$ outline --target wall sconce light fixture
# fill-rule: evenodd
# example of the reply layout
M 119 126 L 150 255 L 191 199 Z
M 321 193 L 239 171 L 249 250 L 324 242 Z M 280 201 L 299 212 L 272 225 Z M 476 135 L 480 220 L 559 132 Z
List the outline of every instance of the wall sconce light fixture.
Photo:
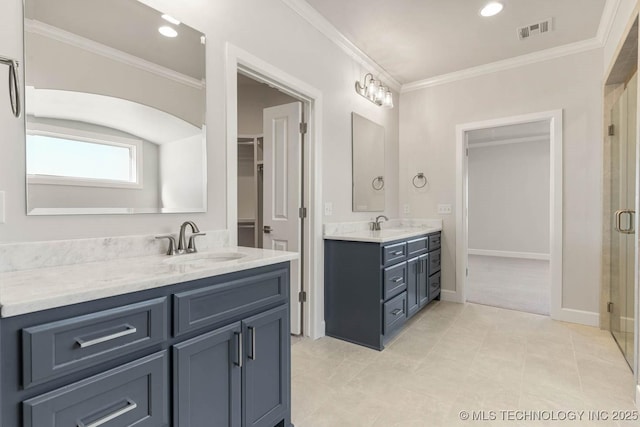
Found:
M 364 76 L 363 82 L 357 81 L 356 80 L 355 87 L 357 93 L 379 106 L 383 106 L 389 108 L 393 108 L 393 97 L 390 89 L 382 84 L 379 80 L 375 80 L 372 74 L 369 73 Z

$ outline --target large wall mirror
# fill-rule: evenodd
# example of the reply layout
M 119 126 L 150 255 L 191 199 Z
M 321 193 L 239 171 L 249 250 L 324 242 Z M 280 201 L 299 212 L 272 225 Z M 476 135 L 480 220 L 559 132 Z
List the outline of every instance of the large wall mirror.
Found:
M 134 0 L 25 0 L 25 92 L 27 213 L 31 215 L 72 214 L 206 212 L 205 61 L 205 39 L 203 34 L 163 13 Z
M 385 210 L 385 128 L 355 113 L 352 113 L 352 145 L 353 167 L 353 211 L 360 212 L 379 212 Z

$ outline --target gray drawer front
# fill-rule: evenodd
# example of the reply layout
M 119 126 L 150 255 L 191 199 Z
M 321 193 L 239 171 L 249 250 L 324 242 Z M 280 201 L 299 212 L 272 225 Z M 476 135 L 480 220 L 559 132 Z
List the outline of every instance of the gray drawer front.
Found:
M 431 300 L 439 295 L 441 291 L 441 273 L 439 272 L 428 278 L 428 296 L 429 300 Z
M 404 324 L 407 317 L 407 294 L 405 292 L 385 303 L 384 304 L 384 329 L 383 334 L 387 335 L 390 332 L 400 327 Z
M 441 233 L 437 233 L 439 234 L 429 235 L 429 241 L 428 248 L 430 251 L 441 248 Z
M 137 427 L 159 427 L 168 425 L 168 359 L 165 351 L 141 359 L 79 382 L 23 402 L 24 427 L 88 427 L 92 426 L 127 427 L 135 425 Z
M 403 263 L 398 265 L 384 269 L 383 280 L 383 299 L 386 300 L 407 289 L 407 263 Z
M 53 379 L 72 372 L 92 366 L 162 342 L 167 339 L 168 333 L 167 310 L 167 298 L 164 297 L 152 300 L 33 327 L 22 330 L 23 354 L 23 382 L 25 388 Z
M 412 257 L 423 253 L 427 251 L 429 246 L 428 238 L 426 236 L 421 238 L 407 241 L 408 257 Z
M 240 279 L 200 289 L 174 294 L 174 335 L 178 336 L 182 334 L 231 319 L 267 306 L 288 301 L 289 289 L 289 278 L 287 269 L 279 269 L 274 271 Z
M 429 275 L 432 275 L 440 271 L 441 267 L 441 251 L 440 249 L 436 251 L 434 251 L 429 253 Z
M 407 257 L 407 246 L 405 242 L 400 243 L 382 247 L 383 253 L 383 265 L 387 266 L 388 265 L 405 260 Z

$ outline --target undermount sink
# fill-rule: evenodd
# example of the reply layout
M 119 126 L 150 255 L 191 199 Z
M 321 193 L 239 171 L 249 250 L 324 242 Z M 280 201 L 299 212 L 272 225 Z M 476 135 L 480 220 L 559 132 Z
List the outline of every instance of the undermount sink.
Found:
M 231 261 L 246 257 L 246 254 L 235 252 L 213 252 L 211 253 L 198 253 L 183 255 L 176 255 L 166 259 L 163 262 L 167 264 L 178 265 L 202 265 L 212 263 L 217 263 Z

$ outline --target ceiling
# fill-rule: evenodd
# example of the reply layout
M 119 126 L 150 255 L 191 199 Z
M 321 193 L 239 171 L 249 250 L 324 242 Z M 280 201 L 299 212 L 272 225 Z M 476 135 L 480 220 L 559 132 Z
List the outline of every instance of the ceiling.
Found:
M 345 36 L 399 82 L 405 84 L 550 48 L 596 37 L 606 0 L 502 0 L 505 9 L 495 17 L 483 18 L 478 12 L 490 0 L 305 0 Z M 553 17 L 553 31 L 521 41 L 517 34 L 517 28 L 542 21 Z
M 205 47 L 201 42 L 201 33 L 183 24 L 175 27 L 161 18 L 162 13 L 135 0 L 25 0 L 25 17 L 50 25 L 162 66 L 199 80 L 205 79 Z M 157 29 L 164 25 L 173 26 L 180 34 L 175 39 L 162 36 Z

